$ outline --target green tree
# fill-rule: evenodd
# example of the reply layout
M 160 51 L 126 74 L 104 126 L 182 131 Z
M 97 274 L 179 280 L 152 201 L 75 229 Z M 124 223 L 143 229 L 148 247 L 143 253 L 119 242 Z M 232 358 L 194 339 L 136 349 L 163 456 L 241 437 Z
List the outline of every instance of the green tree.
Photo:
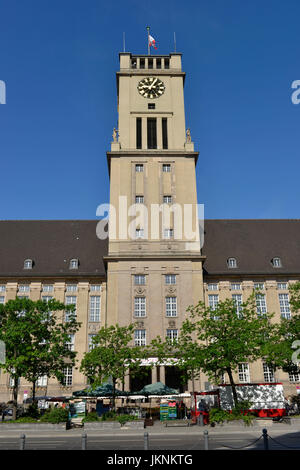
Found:
M 266 361 L 272 366 L 274 370 L 281 368 L 286 372 L 299 373 L 300 351 L 300 300 L 300 281 L 290 286 L 289 290 L 290 294 L 290 298 L 291 318 L 281 318 L 280 322 L 274 326 L 275 333 L 272 341 L 266 343 L 264 352 Z
M 115 407 L 116 384 L 117 380 L 124 381 L 124 376 L 130 372 L 137 374 L 142 373 L 145 368 L 140 366 L 142 361 L 146 356 L 146 348 L 139 346 L 132 346 L 133 334 L 135 328 L 134 324 L 122 327 L 117 324 L 114 326 L 102 327 L 92 340 L 92 350 L 84 354 L 81 364 L 80 369 L 84 374 L 93 388 L 95 388 L 111 377 L 113 389 L 113 407 Z
M 233 397 L 236 406 L 238 399 L 233 374 L 237 372 L 239 363 L 252 362 L 262 357 L 265 345 L 273 336 L 273 327 L 269 320 L 274 316 L 270 314 L 258 315 L 256 307 L 255 294 L 254 294 L 238 308 L 234 300 L 228 299 L 217 304 L 214 308 L 208 307 L 202 302 L 188 308 L 189 317 L 183 323 L 174 352 L 177 356 L 179 366 L 187 371 L 191 376 L 200 369 L 214 382 L 218 381 L 223 373 L 227 372 L 232 389 Z
M 17 298 L 13 300 L 9 300 L 6 304 L 0 305 L 0 339 L 5 343 L 6 355 L 4 363 L 0 363 L 0 367 L 11 376 L 13 383 L 13 417 L 16 417 L 18 391 L 20 378 L 24 378 L 33 384 L 33 400 L 35 396 L 35 385 L 38 378 L 43 375 L 49 377 L 54 376 L 61 380 L 63 376 L 63 370 L 66 365 L 74 365 L 76 353 L 68 348 L 67 343 L 70 335 L 75 333 L 79 329 L 80 325 L 71 313 L 69 322 L 65 322 L 59 317 L 58 312 L 70 312 L 74 312 L 74 307 L 65 305 L 53 299 L 48 302 Z

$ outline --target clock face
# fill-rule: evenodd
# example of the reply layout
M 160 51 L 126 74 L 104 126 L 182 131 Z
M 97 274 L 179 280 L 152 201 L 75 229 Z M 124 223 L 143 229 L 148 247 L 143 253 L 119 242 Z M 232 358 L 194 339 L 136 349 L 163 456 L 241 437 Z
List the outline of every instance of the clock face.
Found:
M 137 87 L 139 92 L 143 97 L 152 99 L 160 97 L 164 92 L 165 90 L 165 86 L 163 82 L 158 78 L 152 77 L 146 77 L 139 82 L 138 87 Z

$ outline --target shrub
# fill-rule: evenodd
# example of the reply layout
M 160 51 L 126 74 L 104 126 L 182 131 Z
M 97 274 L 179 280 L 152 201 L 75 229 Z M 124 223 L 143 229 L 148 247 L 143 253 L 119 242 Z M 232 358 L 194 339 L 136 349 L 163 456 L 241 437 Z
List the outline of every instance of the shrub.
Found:
M 67 409 L 63 408 L 53 408 L 51 409 L 46 411 L 44 415 L 41 417 L 40 421 L 43 422 L 53 423 L 54 424 L 66 422 L 69 420 L 69 413 Z
M 217 408 L 211 408 L 209 412 L 209 419 L 210 423 L 222 423 L 222 422 L 230 420 L 230 413 L 227 411 Z
M 24 417 L 29 417 L 37 419 L 40 417 L 39 409 L 38 408 L 38 404 L 35 402 L 31 404 L 30 405 L 27 410 Z
M 89 412 L 85 418 L 83 419 L 83 423 L 88 422 L 94 422 L 99 420 L 99 418 L 97 412 Z

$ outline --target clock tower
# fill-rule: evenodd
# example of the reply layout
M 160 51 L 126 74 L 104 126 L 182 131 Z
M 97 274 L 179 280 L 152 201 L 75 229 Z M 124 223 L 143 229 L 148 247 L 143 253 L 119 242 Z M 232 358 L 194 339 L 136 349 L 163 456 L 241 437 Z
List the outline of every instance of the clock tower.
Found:
M 190 130 L 185 128 L 184 87 L 185 76 L 181 64 L 181 54 L 173 53 L 164 56 L 134 55 L 130 53 L 120 53 L 120 69 L 117 73 L 118 131 L 114 130 L 111 150 L 107 153 L 110 181 L 109 249 L 107 259 L 107 325 L 118 323 L 123 326 L 130 323 L 136 323 L 135 340 L 136 345 L 149 344 L 156 336 L 176 338 L 189 305 L 194 305 L 203 298 L 202 258 L 200 248 L 195 168 L 198 156 L 191 139 Z M 161 381 L 174 387 L 174 368 L 157 365 L 152 357 L 153 367 L 150 382 Z M 131 390 L 133 384 L 127 379 L 126 388 Z

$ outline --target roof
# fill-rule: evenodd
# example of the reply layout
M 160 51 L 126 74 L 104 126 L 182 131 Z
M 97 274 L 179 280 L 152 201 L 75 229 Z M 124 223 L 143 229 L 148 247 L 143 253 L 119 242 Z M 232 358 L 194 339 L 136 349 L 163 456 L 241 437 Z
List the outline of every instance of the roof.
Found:
M 98 276 L 102 277 L 106 275 L 103 258 L 108 252 L 108 241 L 98 239 L 96 233 L 97 220 L 46 220 L 42 221 L 0 221 L 0 277 L 17 277 L 21 278 L 44 277 L 63 277 Z M 300 219 L 214 220 L 207 219 L 204 226 L 204 242 L 202 253 L 206 258 L 204 265 L 204 275 L 224 275 L 228 276 L 245 275 L 271 275 L 300 274 Z M 227 268 L 227 260 L 230 256 L 236 258 L 238 267 L 233 269 Z M 283 266 L 279 268 L 273 268 L 271 261 L 275 257 L 280 257 Z M 69 263 L 71 259 L 79 259 L 79 269 L 69 269 Z M 23 269 L 25 259 L 31 259 L 34 263 L 32 269 Z
M 241 219 L 237 220 L 205 220 L 204 227 L 204 242 L 202 252 L 207 258 L 204 264 L 204 275 L 227 275 L 246 274 L 269 275 L 300 274 L 300 219 L 265 219 L 251 220 Z M 227 259 L 231 257 L 236 258 L 238 268 L 227 268 Z M 275 256 L 281 259 L 282 267 L 274 268 L 271 261 Z
M 96 235 L 97 220 L 66 220 L 54 221 L 45 220 L 41 221 L 0 221 L 0 277 L 31 277 L 40 276 L 48 277 L 59 276 L 70 277 L 87 276 L 105 276 L 105 270 L 103 258 L 107 253 L 108 240 L 100 240 Z M 33 269 L 24 269 L 24 259 L 33 259 Z M 79 259 L 78 269 L 69 269 L 70 259 Z

